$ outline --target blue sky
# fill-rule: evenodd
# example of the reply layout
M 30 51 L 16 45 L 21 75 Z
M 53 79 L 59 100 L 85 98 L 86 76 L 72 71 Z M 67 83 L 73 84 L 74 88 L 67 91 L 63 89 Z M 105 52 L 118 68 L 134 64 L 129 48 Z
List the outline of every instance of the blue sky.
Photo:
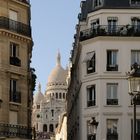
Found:
M 32 55 L 32 62 L 31 66 L 35 68 L 37 77 L 37 85 L 36 90 L 38 86 L 39 81 L 41 83 L 42 87 L 42 91 L 44 94 L 46 87 L 48 77 L 51 71 L 55 66 L 56 62 L 56 55 L 59 48 L 59 50 L 61 54 L 61 63 L 64 69 L 68 63 L 68 62 L 70 55 L 70 50 L 72 49 L 73 37 L 73 36 L 75 32 L 75 26 L 78 22 L 77 16 L 80 11 L 80 0 L 31 0 L 31 16 L 32 34 L 34 45 Z

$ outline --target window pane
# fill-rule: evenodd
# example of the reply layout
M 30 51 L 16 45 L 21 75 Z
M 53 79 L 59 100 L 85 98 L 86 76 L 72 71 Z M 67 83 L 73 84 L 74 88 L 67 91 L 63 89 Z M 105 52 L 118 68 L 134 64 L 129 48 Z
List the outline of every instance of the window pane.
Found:
M 140 51 L 138 50 L 134 50 L 136 51 L 131 51 L 131 64 L 137 63 L 140 64 Z
M 107 84 L 107 99 L 117 99 L 117 92 L 118 84 L 114 83 L 109 83 L 111 84 Z
M 117 126 L 118 120 L 116 119 L 108 119 L 107 122 L 107 133 L 113 134 L 117 134 Z

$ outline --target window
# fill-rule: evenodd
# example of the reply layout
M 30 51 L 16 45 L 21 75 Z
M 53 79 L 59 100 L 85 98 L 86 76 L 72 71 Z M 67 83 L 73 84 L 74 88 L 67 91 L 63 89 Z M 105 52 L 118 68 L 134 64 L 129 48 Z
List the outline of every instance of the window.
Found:
M 50 124 L 49 129 L 50 132 L 54 132 L 54 128 L 53 124 Z
M 53 118 L 54 116 L 54 110 L 51 110 L 52 116 Z
M 131 53 L 131 64 L 132 66 L 135 62 L 136 63 L 140 64 L 140 50 L 132 50 Z
M 135 32 L 139 32 L 140 30 L 140 18 L 138 17 L 133 17 L 131 20 L 131 22 Z
M 87 66 L 87 72 L 88 74 L 91 73 L 95 72 L 95 52 L 94 51 L 92 52 L 87 53 L 85 58 L 83 62 L 86 62 Z
M 94 8 L 102 6 L 103 2 L 103 0 L 94 0 L 93 4 Z
M 117 124 L 118 126 L 118 120 L 116 119 L 107 119 L 107 140 L 118 140 L 118 131 L 117 133 L 118 129 L 117 131 L 118 127 Z
M 10 64 L 13 65 L 17 66 L 21 66 L 21 60 L 19 58 L 19 45 L 15 43 L 11 42 L 10 43 Z
M 107 71 L 118 71 L 117 59 L 117 55 L 118 51 L 116 50 L 107 50 Z
M 65 93 L 63 93 L 63 99 L 65 99 Z
M 107 86 L 107 103 L 105 104 L 110 105 L 118 105 L 118 99 L 117 95 L 118 89 L 118 84 L 116 83 L 108 83 Z
M 10 18 L 9 22 L 9 26 L 11 30 L 16 30 L 17 28 L 17 21 L 18 13 L 17 12 L 13 10 L 9 10 L 9 20 Z
M 37 109 L 40 109 L 40 105 L 37 105 Z
M 99 25 L 99 19 L 94 19 L 96 20 L 92 20 L 91 23 L 91 28 L 97 29 L 97 28 Z
M 45 123 L 43 126 L 43 132 L 47 132 L 47 125 Z
M 19 48 L 18 44 L 11 42 L 10 43 L 10 56 L 13 57 L 19 57 Z
M 116 17 L 108 17 L 108 32 L 111 33 L 116 33 L 117 29 L 116 31 L 117 27 L 117 22 L 118 18 Z
M 59 94 L 59 99 L 63 98 L 62 97 L 62 94 L 60 92 Z
M 58 93 L 56 93 L 56 99 L 58 99 Z
M 138 6 L 136 5 L 140 5 L 140 0 L 130 0 L 130 4 L 133 5 Z
M 21 93 L 17 91 L 17 80 L 15 79 L 11 79 L 10 82 L 10 101 L 13 102 L 21 103 Z
M 91 85 L 93 86 L 88 86 L 87 89 L 87 107 L 94 106 L 96 105 L 96 96 L 95 85 Z
M 140 119 L 137 119 L 136 122 L 136 140 L 140 140 Z M 133 139 L 133 120 L 131 120 L 131 140 Z

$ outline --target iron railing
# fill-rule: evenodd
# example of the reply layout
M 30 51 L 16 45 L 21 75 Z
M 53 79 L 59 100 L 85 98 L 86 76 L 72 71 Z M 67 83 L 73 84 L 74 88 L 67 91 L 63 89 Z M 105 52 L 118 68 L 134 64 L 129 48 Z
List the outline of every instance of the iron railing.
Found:
M 81 31 L 80 34 L 80 41 L 82 41 L 92 38 L 99 36 L 139 36 L 140 38 L 140 26 L 128 25 L 111 26 L 108 25 L 99 25 L 96 27 Z
M 96 100 L 89 100 L 88 102 L 87 100 L 87 105 L 88 107 L 93 106 L 97 105 L 96 104 Z
M 32 128 L 29 128 L 25 126 L 16 125 L 8 124 L 0 123 L 0 137 L 15 137 L 22 138 L 31 139 L 32 137 L 32 131 L 33 133 Z
M 0 29 L 4 29 L 9 30 L 16 33 L 26 36 L 31 37 L 31 30 L 30 26 L 17 21 L 12 20 L 6 17 L 1 16 L 0 19 Z
M 16 92 L 18 91 L 13 92 L 15 91 L 10 91 L 10 100 L 9 98 L 10 102 L 21 103 L 21 92 Z
M 107 105 L 118 105 L 118 99 L 107 99 Z
M 21 66 L 21 60 L 17 57 L 10 57 L 10 64 L 13 65 L 17 66 Z
M 31 3 L 30 2 L 30 0 L 16 0 L 27 4 Z
M 118 134 L 116 133 L 107 133 L 107 140 L 118 140 Z

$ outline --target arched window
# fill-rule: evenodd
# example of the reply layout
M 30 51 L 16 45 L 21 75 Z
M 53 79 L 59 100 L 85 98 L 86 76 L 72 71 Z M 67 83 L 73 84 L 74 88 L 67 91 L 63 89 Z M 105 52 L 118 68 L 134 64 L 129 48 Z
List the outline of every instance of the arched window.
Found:
M 62 97 L 61 93 L 59 93 L 59 99 L 63 98 Z
M 36 123 L 36 130 L 38 130 L 38 123 Z
M 56 93 L 56 99 L 58 99 L 58 93 Z
M 51 110 L 52 116 L 53 118 L 54 116 L 54 110 L 53 109 Z
M 54 132 L 54 128 L 53 124 L 50 124 L 49 129 L 50 132 Z
M 63 99 L 65 99 L 65 93 L 63 93 Z
M 43 132 L 47 132 L 47 125 L 45 123 L 43 126 Z

